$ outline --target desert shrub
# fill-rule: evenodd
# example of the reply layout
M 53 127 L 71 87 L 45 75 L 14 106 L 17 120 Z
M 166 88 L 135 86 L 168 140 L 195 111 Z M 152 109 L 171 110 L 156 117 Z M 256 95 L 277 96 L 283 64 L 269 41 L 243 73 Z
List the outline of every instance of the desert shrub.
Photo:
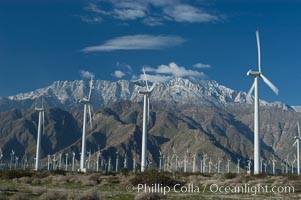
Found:
M 58 169 L 56 170 L 51 171 L 51 174 L 54 175 L 61 175 L 65 176 L 66 175 L 66 171 Z
M 101 182 L 100 175 L 97 173 L 93 173 L 95 174 L 91 174 L 89 177 L 89 180 L 93 181 L 98 184 Z
M 213 174 L 206 173 L 202 173 L 200 174 L 204 177 L 208 177 L 209 178 L 213 176 Z
M 30 177 L 23 177 L 19 178 L 20 183 L 29 184 L 33 183 L 32 182 L 32 178 Z
M 87 176 L 82 176 L 80 179 L 81 184 L 84 186 L 95 186 L 97 183 L 97 181 L 92 179 L 92 180 Z
M 43 194 L 38 198 L 41 200 L 64 200 L 66 199 L 66 195 L 64 193 L 60 192 L 53 191 L 49 191 Z
M 262 173 L 260 174 L 254 175 L 255 178 L 260 179 L 266 178 L 268 175 L 264 173 Z
M 41 184 L 41 180 L 38 178 L 33 178 L 32 183 L 34 185 L 40 185 Z
M 75 199 L 76 200 L 101 200 L 101 197 L 99 193 L 95 190 L 89 190 L 91 191 L 86 191 L 78 195 Z
M 224 175 L 225 179 L 232 179 L 237 177 L 237 174 L 231 173 L 227 173 Z
M 162 195 L 163 194 L 153 193 L 138 193 L 140 194 L 136 195 L 135 200 L 166 200 L 166 196 Z
M 52 176 L 52 184 L 56 184 L 60 185 L 65 184 L 67 183 L 69 178 L 66 176 L 60 175 L 56 175 L 58 176 Z
M 0 178 L 5 179 L 11 179 L 25 177 L 32 177 L 33 173 L 29 171 L 19 170 L 4 170 L 0 171 Z
M 123 168 L 122 170 L 121 168 L 121 174 L 124 176 L 128 176 L 129 174 L 129 170 L 127 168 Z
M 168 173 L 163 172 L 159 172 L 156 170 L 151 170 L 144 172 L 135 174 L 135 175 L 130 181 L 133 185 L 144 184 L 150 185 L 155 184 L 162 184 L 162 186 L 168 186 L 172 187 L 177 184 L 184 185 L 182 182 L 171 177 L 172 176 Z
M 3 194 L 0 194 L 0 200 L 8 200 L 9 198 Z
M 17 193 L 19 194 L 16 194 L 11 197 L 10 196 L 10 200 L 30 200 L 31 199 L 27 194 L 23 194 Z
M 39 196 L 45 193 L 47 193 L 47 189 L 44 187 L 33 187 L 31 188 L 32 194 Z
M 289 179 L 287 180 L 299 180 L 300 179 L 298 175 L 294 175 L 290 174 L 290 176 L 289 174 L 287 178 Z
M 120 181 L 119 177 L 113 176 L 114 177 L 110 177 L 108 180 L 109 183 L 112 184 L 119 184 L 120 182 Z

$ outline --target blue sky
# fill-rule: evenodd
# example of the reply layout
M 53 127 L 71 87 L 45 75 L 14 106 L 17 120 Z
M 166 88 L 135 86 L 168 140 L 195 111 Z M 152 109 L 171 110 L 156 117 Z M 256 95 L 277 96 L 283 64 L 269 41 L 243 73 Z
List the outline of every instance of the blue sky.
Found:
M 281 101 L 291 105 L 301 105 L 301 95 L 297 89 L 301 84 L 301 2 L 294 0 L 285 1 L 277 0 L 273 1 L 265 0 L 240 1 L 236 0 L 185 0 L 83 0 L 79 1 L 63 0 L 0 0 L 0 96 L 7 96 L 29 91 L 46 86 L 57 80 L 77 80 L 83 77 L 82 71 L 92 72 L 96 79 L 114 80 L 139 78 L 143 66 L 153 79 L 165 79 L 174 76 L 187 76 L 192 75 L 198 78 L 206 78 L 215 80 L 228 87 L 240 91 L 248 91 L 253 82 L 253 78 L 245 76 L 249 69 L 257 70 L 257 52 L 255 31 L 259 29 L 261 44 L 262 66 L 263 73 L 281 90 L 278 97 L 261 81 L 260 88 L 260 98 L 270 101 Z

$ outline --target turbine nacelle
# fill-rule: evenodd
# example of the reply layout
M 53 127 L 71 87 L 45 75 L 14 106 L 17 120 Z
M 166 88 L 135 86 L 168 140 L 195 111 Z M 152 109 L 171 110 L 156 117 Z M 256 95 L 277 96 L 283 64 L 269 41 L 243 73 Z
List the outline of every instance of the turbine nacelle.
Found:
M 43 106 L 42 108 L 35 108 L 35 110 L 40 112 L 44 111 L 44 110 Z
M 82 99 L 81 100 L 80 98 L 79 103 L 85 104 L 89 104 L 90 102 L 91 101 L 85 98 Z
M 137 92 L 140 94 L 149 95 L 153 92 L 152 91 L 144 90 L 146 89 L 142 89 Z
M 247 76 L 260 77 L 261 75 L 261 73 L 259 72 L 254 71 L 250 70 L 247 72 Z

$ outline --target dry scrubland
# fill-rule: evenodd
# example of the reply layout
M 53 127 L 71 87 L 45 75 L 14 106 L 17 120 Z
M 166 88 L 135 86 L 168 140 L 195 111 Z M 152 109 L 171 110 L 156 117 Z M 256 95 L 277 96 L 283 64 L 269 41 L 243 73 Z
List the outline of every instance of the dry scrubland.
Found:
M 26 200 L 27 199 L 54 200 L 67 199 L 84 200 L 113 199 L 128 200 L 132 199 L 141 200 L 179 199 L 187 199 L 191 200 L 196 199 L 259 199 L 301 199 L 301 177 L 293 176 L 274 176 L 266 175 L 250 176 L 231 174 L 217 174 L 213 175 L 205 174 L 179 174 L 159 173 L 154 171 L 150 171 L 145 173 L 138 173 L 134 174 L 125 172 L 120 174 L 101 174 L 97 173 L 89 174 L 67 173 L 60 171 L 47 172 L 13 171 L 0 171 L 0 199 Z M 204 185 L 218 184 L 220 186 L 233 186 L 239 184 L 245 184 L 254 185 L 259 183 L 270 186 L 294 186 L 296 192 L 289 194 L 260 194 L 256 195 L 246 194 L 219 194 L 210 192 L 208 188 L 203 192 Z M 137 191 L 127 191 L 127 186 L 136 185 L 141 183 L 145 183 L 150 185 L 155 183 L 172 186 L 178 183 L 184 186 L 190 184 L 197 186 L 203 190 L 198 193 L 187 193 L 177 194 L 173 192 L 167 194 L 167 195 L 143 193 L 138 194 Z

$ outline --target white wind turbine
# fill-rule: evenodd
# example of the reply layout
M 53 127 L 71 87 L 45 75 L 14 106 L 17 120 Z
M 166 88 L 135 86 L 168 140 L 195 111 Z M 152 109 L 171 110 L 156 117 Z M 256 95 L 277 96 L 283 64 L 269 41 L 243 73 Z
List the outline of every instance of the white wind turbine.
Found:
M 262 78 L 265 83 L 274 91 L 274 93 L 278 95 L 279 91 L 274 84 L 267 79 L 263 74 L 261 70 L 261 61 L 260 44 L 259 33 L 260 32 L 256 31 L 257 44 L 258 52 L 258 67 L 259 71 L 258 72 L 250 70 L 247 73 L 248 76 L 253 76 L 255 79 L 253 84 L 251 88 L 248 93 L 248 97 L 254 90 L 254 174 L 259 174 L 260 172 L 260 149 L 259 130 L 259 95 L 258 82 L 259 78 Z
M 91 75 L 91 77 L 90 84 L 89 93 L 87 98 L 84 98 L 79 101 L 80 103 L 84 104 L 84 112 L 83 121 L 82 138 L 82 146 L 80 162 L 80 171 L 82 172 L 86 172 L 87 168 L 86 170 L 86 133 L 87 115 L 87 108 L 88 106 L 89 118 L 90 119 L 89 121 L 91 129 L 92 131 L 92 119 L 91 108 L 90 99 L 93 86 L 93 80 Z
M 142 149 L 141 168 L 141 172 L 144 172 L 146 168 L 147 150 L 147 133 L 149 118 L 150 100 L 150 96 L 155 86 L 155 83 L 153 84 L 151 88 L 149 88 L 148 83 L 147 76 L 146 76 L 144 68 L 143 69 L 144 77 L 146 85 L 146 90 L 144 89 L 139 90 L 138 92 L 139 94 L 143 94 L 144 98 L 143 111 L 143 124 L 142 143 Z
M 298 121 L 297 123 L 298 133 L 297 133 L 298 135 L 294 137 L 295 141 L 293 145 L 294 147 L 296 144 L 297 150 L 296 148 L 297 152 L 297 159 L 296 157 L 297 161 L 297 174 L 300 175 L 300 142 L 301 138 L 300 133 L 300 126 Z
M 45 133 L 44 132 L 44 123 L 45 119 L 44 115 L 44 111 L 43 98 L 42 99 L 42 106 L 40 107 L 35 107 L 35 110 L 39 112 L 38 130 L 37 140 L 36 153 L 35 165 L 35 169 L 37 172 L 40 168 L 40 157 L 41 139 L 41 132 Z
M 271 160 L 272 164 L 272 173 L 275 174 L 275 165 L 276 161 L 274 157 L 274 155 Z

